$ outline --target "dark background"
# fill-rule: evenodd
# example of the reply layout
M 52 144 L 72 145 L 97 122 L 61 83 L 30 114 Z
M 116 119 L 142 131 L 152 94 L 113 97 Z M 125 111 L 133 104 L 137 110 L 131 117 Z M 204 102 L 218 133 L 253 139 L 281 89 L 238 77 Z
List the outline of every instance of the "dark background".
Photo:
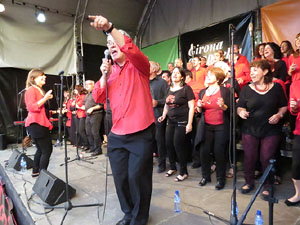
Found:
M 11 143 L 17 143 L 18 129 L 20 132 L 20 126 L 15 126 L 12 122 L 24 119 L 27 115 L 27 111 L 24 102 L 24 91 L 21 96 L 17 94 L 25 88 L 25 83 L 27 78 L 28 70 L 13 68 L 0 68 L 0 133 L 5 135 L 6 142 Z M 97 81 L 101 75 L 99 67 L 100 67 L 106 46 L 100 46 L 84 44 L 84 50 L 83 69 L 85 73 L 85 79 Z M 60 83 L 60 77 L 56 75 L 51 75 L 47 74 L 46 84 L 42 87 L 46 91 L 53 89 L 54 98 L 50 100 L 50 109 L 57 110 L 59 100 L 57 97 L 59 86 L 53 84 Z M 71 88 L 72 80 L 72 76 L 64 76 L 64 89 Z M 20 109 L 18 114 L 18 103 L 20 103 Z M 76 82 L 75 76 L 73 81 Z

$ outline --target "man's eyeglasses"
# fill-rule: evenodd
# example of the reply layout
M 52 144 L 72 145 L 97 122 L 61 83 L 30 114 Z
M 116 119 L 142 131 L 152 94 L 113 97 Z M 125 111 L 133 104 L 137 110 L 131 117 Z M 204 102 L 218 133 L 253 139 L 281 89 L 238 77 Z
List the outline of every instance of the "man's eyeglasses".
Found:
M 112 41 L 107 41 L 107 46 L 109 46 L 107 47 L 112 46 L 116 44 Z

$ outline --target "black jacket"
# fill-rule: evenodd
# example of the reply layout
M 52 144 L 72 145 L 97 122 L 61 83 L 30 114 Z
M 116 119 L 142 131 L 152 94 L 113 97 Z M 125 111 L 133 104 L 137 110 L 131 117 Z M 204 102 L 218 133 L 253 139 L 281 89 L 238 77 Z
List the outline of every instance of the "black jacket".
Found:
M 230 91 L 229 89 L 222 86 L 220 86 L 221 95 L 224 101 L 224 104 L 226 104 L 228 108 L 226 109 L 228 110 L 223 111 L 224 131 L 226 139 L 228 140 L 229 138 L 230 118 Z M 205 124 L 204 109 L 202 109 L 201 118 L 199 122 L 195 139 L 195 141 L 194 145 L 195 145 L 195 149 L 199 149 L 197 148 L 196 147 L 199 145 L 204 141 L 205 133 Z M 202 89 L 199 94 L 199 99 L 202 99 L 204 95 L 207 88 L 206 89 Z

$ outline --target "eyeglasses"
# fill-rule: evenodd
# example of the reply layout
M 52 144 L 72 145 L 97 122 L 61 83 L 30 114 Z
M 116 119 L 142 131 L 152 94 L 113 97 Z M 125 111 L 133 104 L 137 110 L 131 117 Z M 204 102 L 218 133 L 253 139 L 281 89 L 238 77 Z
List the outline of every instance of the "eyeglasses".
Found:
M 107 47 L 115 45 L 115 42 L 111 41 L 107 41 Z

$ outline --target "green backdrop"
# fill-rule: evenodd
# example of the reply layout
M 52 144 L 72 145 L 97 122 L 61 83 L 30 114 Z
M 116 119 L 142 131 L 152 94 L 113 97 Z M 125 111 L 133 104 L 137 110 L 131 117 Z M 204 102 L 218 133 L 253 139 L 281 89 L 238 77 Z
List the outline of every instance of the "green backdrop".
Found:
M 174 37 L 165 41 L 146 47 L 142 49 L 142 52 L 148 57 L 150 61 L 153 61 L 158 62 L 163 70 L 167 70 L 167 64 L 170 62 L 174 62 L 177 57 L 178 59 L 178 37 Z

